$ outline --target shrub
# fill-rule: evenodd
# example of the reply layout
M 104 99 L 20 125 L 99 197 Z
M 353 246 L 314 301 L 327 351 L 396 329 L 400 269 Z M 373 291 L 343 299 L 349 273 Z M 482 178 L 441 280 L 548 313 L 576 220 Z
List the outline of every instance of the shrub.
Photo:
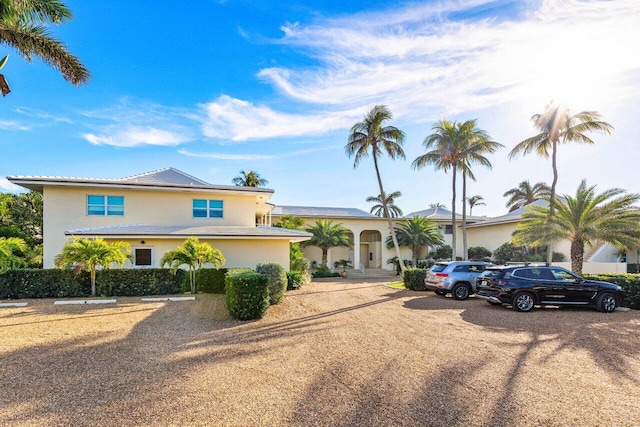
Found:
M 309 283 L 310 277 L 307 272 L 294 271 L 290 271 L 286 273 L 287 277 L 287 290 L 293 290 L 297 289 L 303 285 Z
M 96 280 L 97 286 L 97 294 L 107 296 L 134 296 L 155 295 L 174 294 L 181 293 L 183 289 L 183 284 L 186 280 L 187 272 L 183 270 L 178 270 L 175 275 L 168 269 L 151 268 L 149 269 L 110 269 L 98 271 Z
M 340 277 L 340 274 L 336 272 L 332 272 L 328 267 L 321 265 L 315 269 L 315 270 L 312 275 L 313 278 L 321 278 L 336 277 Z
M 427 270 L 419 268 L 407 268 L 403 273 L 403 281 L 407 289 L 418 291 L 422 291 L 426 290 L 425 281 L 426 272 Z
M 587 274 L 583 276 L 589 279 L 609 282 L 614 283 L 622 287 L 622 291 L 624 296 L 624 305 L 630 308 L 636 309 L 640 309 L 640 274 L 603 274 L 591 275 Z
M 244 320 L 257 319 L 262 318 L 270 306 L 269 301 L 269 295 L 268 280 L 267 276 L 250 270 L 242 272 L 237 271 L 227 275 L 225 280 L 226 284 L 225 289 L 227 306 L 230 313 L 235 319 Z
M 17 269 L 8 271 L 0 275 L 0 299 L 41 298 L 80 297 L 89 296 L 91 292 L 88 272 L 83 272 L 77 276 L 73 270 L 49 269 Z
M 480 246 L 475 246 L 477 247 L 472 247 L 468 248 L 468 255 L 470 260 L 487 261 L 491 258 L 492 252 L 488 249 L 484 247 Z
M 198 292 L 208 293 L 223 294 L 225 293 L 225 279 L 228 269 L 220 268 L 222 269 L 207 268 L 203 268 L 196 271 L 195 278 L 196 284 L 196 288 Z M 190 291 L 190 284 L 187 274 L 183 286 L 183 291 Z
M 286 271 L 282 265 L 277 263 L 261 263 L 256 266 L 256 271 L 267 276 L 268 277 L 269 295 L 270 304 L 273 305 L 279 304 L 284 298 L 288 282 L 287 279 Z
M 449 245 L 446 245 L 439 247 L 432 253 L 430 253 L 430 256 L 435 260 L 450 260 L 452 256 L 452 247 Z

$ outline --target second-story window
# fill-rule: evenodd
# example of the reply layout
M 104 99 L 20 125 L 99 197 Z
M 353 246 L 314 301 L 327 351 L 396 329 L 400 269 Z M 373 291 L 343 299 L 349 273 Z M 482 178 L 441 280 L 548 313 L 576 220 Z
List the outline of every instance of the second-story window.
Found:
M 124 196 L 87 195 L 87 215 L 96 216 L 124 216 Z
M 194 199 L 193 202 L 193 218 L 223 218 L 223 200 L 218 200 Z

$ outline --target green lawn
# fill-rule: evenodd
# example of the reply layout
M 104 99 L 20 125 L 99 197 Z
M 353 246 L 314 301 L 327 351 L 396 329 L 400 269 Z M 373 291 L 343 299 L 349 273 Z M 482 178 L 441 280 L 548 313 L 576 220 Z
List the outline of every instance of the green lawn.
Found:
M 403 281 L 398 281 L 394 282 L 391 282 L 386 285 L 393 288 L 402 289 L 406 289 L 406 287 L 404 285 Z

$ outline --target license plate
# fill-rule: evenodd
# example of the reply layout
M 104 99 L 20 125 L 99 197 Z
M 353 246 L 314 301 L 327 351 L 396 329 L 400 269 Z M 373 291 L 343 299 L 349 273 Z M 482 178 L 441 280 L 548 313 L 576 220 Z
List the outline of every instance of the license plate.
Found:
M 486 280 L 482 280 L 480 284 L 482 286 L 487 286 L 487 282 Z

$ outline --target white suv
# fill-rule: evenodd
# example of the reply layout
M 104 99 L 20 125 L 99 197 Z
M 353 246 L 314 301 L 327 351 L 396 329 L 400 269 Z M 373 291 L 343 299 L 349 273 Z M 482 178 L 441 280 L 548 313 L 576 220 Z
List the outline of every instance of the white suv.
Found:
M 453 298 L 459 300 L 464 300 L 468 298 L 470 294 L 475 293 L 476 289 L 476 279 L 485 269 L 490 263 L 475 261 L 457 261 L 453 262 L 440 262 L 433 265 L 426 274 L 425 281 L 425 285 L 427 289 L 432 290 L 439 295 L 445 295 L 450 292 Z

